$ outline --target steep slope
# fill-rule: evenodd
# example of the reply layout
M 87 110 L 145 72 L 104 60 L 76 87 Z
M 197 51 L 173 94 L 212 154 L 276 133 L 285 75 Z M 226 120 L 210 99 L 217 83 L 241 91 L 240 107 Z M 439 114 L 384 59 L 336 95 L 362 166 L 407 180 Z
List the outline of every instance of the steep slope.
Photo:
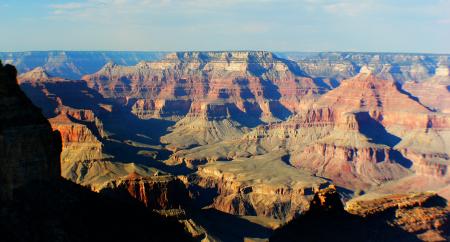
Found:
M 96 100 L 86 92 L 82 92 L 84 83 L 79 81 L 72 81 L 51 76 L 42 68 L 38 67 L 29 72 L 23 74 L 18 77 L 18 81 L 21 87 L 34 103 L 39 106 L 47 117 L 54 130 L 58 130 L 61 134 L 63 147 L 61 155 L 62 173 L 64 177 L 75 181 L 78 179 L 72 175 L 73 171 L 72 167 L 81 162 L 100 161 L 110 157 L 103 153 L 103 145 L 96 135 L 100 135 L 101 130 L 96 126 L 100 122 L 93 111 L 98 113 L 101 108 L 98 105 Z M 79 109 L 67 106 L 66 102 L 77 107 L 81 107 L 84 109 Z
M 125 113 L 116 112 L 115 107 L 102 98 L 96 91 L 87 87 L 85 82 L 68 80 L 51 76 L 42 68 L 37 68 L 19 76 L 19 82 L 21 87 L 34 103 L 40 107 L 46 115 L 53 129 L 60 132 L 62 139 L 61 166 L 61 175 L 65 178 L 98 192 L 114 182 L 124 181 L 130 173 L 136 173 L 148 178 L 149 182 L 157 184 L 161 181 L 159 185 L 163 188 L 166 183 L 157 177 L 152 176 L 157 173 L 166 174 L 155 168 L 142 164 L 141 160 L 149 161 L 154 160 L 145 155 L 149 153 L 152 158 L 155 151 L 147 151 L 149 145 L 130 140 L 126 137 L 121 136 L 116 129 L 112 128 L 118 120 L 122 121 L 126 120 Z M 127 134 L 131 133 L 129 127 L 123 127 Z M 113 115 L 118 116 L 112 120 L 108 120 Z M 133 153 L 133 148 L 138 150 Z
M 14 198 L 14 190 L 20 186 L 24 186 L 30 183 L 40 183 L 58 178 L 60 173 L 60 166 L 59 161 L 61 149 L 61 142 L 60 133 L 52 130 L 48 122 L 44 117 L 19 88 L 16 79 L 17 71 L 13 66 L 9 65 L 4 66 L 0 64 L 0 154 L 0 158 L 1 200 L 9 200 Z
M 12 66 L 8 65 L 4 66 L 0 64 L 0 155 L 0 180 L 2 181 L 0 203 L 2 209 L 0 213 L 0 231 L 2 235 L 2 241 L 70 241 L 97 240 L 160 241 L 165 240 L 170 241 L 191 240 L 180 224 L 173 220 L 165 219 L 151 212 L 129 199 L 123 202 L 118 202 L 91 192 L 60 177 L 60 168 L 59 161 L 62 143 L 59 132 L 53 131 L 49 123 L 19 88 L 16 80 L 17 70 Z
M 346 203 L 346 209 L 349 213 L 361 216 L 366 218 L 370 218 L 382 214 L 394 214 L 387 219 L 394 225 L 409 233 L 417 235 L 420 240 L 427 241 L 443 241 L 448 240 L 450 231 L 449 227 L 450 217 L 450 211 L 444 199 L 433 193 L 411 193 L 407 194 L 395 194 L 376 196 L 361 196 Z
M 419 99 L 421 103 L 422 103 L 430 108 L 446 113 L 450 113 L 450 80 L 449 67 L 445 66 L 441 66 L 436 69 L 436 75 L 428 79 L 415 82 L 406 82 L 403 86 L 404 89 Z

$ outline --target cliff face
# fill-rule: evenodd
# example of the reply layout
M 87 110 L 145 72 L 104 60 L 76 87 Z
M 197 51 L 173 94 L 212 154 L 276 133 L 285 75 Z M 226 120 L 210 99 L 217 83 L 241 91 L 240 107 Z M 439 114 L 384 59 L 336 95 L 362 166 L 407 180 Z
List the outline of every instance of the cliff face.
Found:
M 85 175 L 75 171 L 77 166 L 81 163 L 101 161 L 111 157 L 103 153 L 103 144 L 100 139 L 105 135 L 102 129 L 102 124 L 96 115 L 103 109 L 100 107 L 101 99 L 97 98 L 85 88 L 85 84 L 80 81 L 72 81 L 50 75 L 42 68 L 36 68 L 31 71 L 23 74 L 17 78 L 21 87 L 34 103 L 40 107 L 48 119 L 53 129 L 60 132 L 62 140 L 61 167 L 61 172 L 62 176 L 68 179 L 79 182 L 79 177 Z
M 1 194 L 2 199 L 9 200 L 14 198 L 13 190 L 31 183 L 48 181 L 56 179 L 60 176 L 60 165 L 59 161 L 61 149 L 61 139 L 59 131 L 52 131 L 50 124 L 47 120 L 25 95 L 20 89 L 17 83 L 16 77 L 17 73 L 16 69 L 12 65 L 0 66 L 0 158 Z
M 164 210 L 173 209 L 186 208 L 189 204 L 189 200 L 190 200 L 188 192 L 184 184 L 178 178 L 168 175 L 142 176 L 134 172 L 121 179 L 109 182 L 105 187 L 100 190 L 100 193 L 108 193 L 116 197 L 125 196 L 130 196 L 143 203 L 146 207 L 159 210 L 164 209 Z
M 390 180 L 396 180 L 410 174 L 409 168 L 419 173 L 424 172 L 428 169 L 428 174 L 440 177 L 448 161 L 448 155 L 441 153 L 448 145 L 447 131 L 450 126 L 448 122 L 450 117 L 444 114 L 432 112 L 413 97 L 404 92 L 398 84 L 388 80 L 383 80 L 373 75 L 373 71 L 365 66 L 356 77 L 343 81 L 339 87 L 325 94 L 302 115 L 298 115 L 297 122 L 304 126 L 333 126 L 332 131 L 304 148 L 294 152 L 292 162 L 295 166 L 309 169 L 315 173 L 330 178 L 338 184 L 354 189 L 363 188 L 370 184 L 380 184 Z M 436 140 L 432 137 L 443 137 Z
M 8 65 L 4 66 L 0 65 L 0 169 L 1 192 L 0 231 L 2 235 L 2 241 L 61 241 L 104 240 L 159 241 L 191 240 L 178 222 L 160 217 L 129 198 L 119 202 L 92 192 L 61 178 L 60 173 L 60 156 L 62 145 L 61 136 L 58 131 L 53 131 L 50 124 L 19 88 L 16 78 L 17 73 L 15 67 Z M 79 141 L 85 141 L 84 137 L 75 135 Z
M 19 76 L 19 84 L 32 99 L 43 108 L 53 129 L 60 132 L 62 140 L 61 165 L 61 175 L 65 178 L 81 185 L 88 187 L 92 190 L 120 200 L 127 200 L 131 198 L 140 202 L 150 209 L 164 210 L 169 209 L 177 209 L 188 204 L 189 196 L 184 184 L 177 178 L 153 168 L 132 163 L 125 163 L 121 160 L 117 161 L 113 155 L 104 154 L 105 144 L 119 143 L 123 140 L 113 140 L 116 134 L 112 133 L 105 129 L 103 121 L 109 117 L 114 108 L 106 102 L 93 90 L 87 88 L 83 81 L 73 81 L 51 76 L 42 68 L 37 68 Z M 124 140 L 129 147 L 134 141 Z M 109 121 L 106 126 L 112 126 Z M 113 136 L 111 140 L 109 135 Z
M 298 108 L 299 98 L 303 97 L 310 93 L 315 94 L 323 93 L 326 88 L 308 77 L 292 62 L 277 57 L 270 52 L 182 52 L 167 55 L 162 61 L 142 62 L 135 66 L 120 66 L 112 64 L 108 64 L 97 73 L 83 77 L 90 87 L 97 89 L 104 96 L 110 98 L 121 99 L 133 106 L 133 110 L 140 118 L 147 118 L 158 117 L 176 119 L 189 113 L 195 115 L 205 106 L 221 100 L 231 106 L 229 115 L 233 117 L 242 114 L 259 119 L 267 120 L 285 117 Z M 228 115 L 223 112 L 216 115 Z
M 171 133 L 160 139 L 172 150 L 184 149 L 190 147 L 214 143 L 224 140 L 236 138 L 245 133 L 248 129 L 264 122 L 272 122 L 285 119 L 329 88 L 327 86 L 308 77 L 298 67 L 294 62 L 279 58 L 270 52 L 257 51 L 251 52 L 185 52 L 169 54 L 161 61 L 141 62 L 135 66 L 121 66 L 110 63 L 106 65 L 97 73 L 83 77 L 88 86 L 96 90 L 105 97 L 114 100 L 123 105 L 130 106 L 133 113 L 141 119 L 161 119 L 178 121 L 176 125 L 172 127 Z
M 354 201 L 347 202 L 345 209 L 335 188 L 330 187 L 316 192 L 306 212 L 287 224 L 275 230 L 270 241 L 293 241 L 299 238 L 315 241 L 437 241 L 446 241 L 448 235 L 449 211 L 442 199 L 434 194 L 415 194 L 393 195 L 379 198 Z
M 417 82 L 410 81 L 405 83 L 403 86 L 406 90 L 416 97 L 424 104 L 430 108 L 436 110 L 446 113 L 450 113 L 450 88 L 449 90 L 450 82 L 449 67 L 445 66 L 441 66 L 436 69 L 436 73 L 433 77 Z M 434 95 L 430 95 L 431 92 Z

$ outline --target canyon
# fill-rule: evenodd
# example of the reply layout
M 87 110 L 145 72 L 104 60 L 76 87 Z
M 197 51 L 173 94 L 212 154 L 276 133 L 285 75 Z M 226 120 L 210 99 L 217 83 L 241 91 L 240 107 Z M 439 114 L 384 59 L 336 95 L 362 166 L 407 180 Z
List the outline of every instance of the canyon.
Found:
M 349 53 L 274 53 L 263 51 L 216 51 L 212 52 L 142 53 L 116 53 L 97 58 L 102 53 L 38 53 L 18 54 L 0 54 L 4 63 L 19 63 L 18 84 L 26 95 L 46 118 L 31 129 L 58 134 L 39 138 L 27 135 L 20 142 L 47 145 L 49 139 L 61 139 L 61 158 L 44 159 L 59 167 L 42 166 L 38 169 L 30 169 L 22 176 L 32 178 L 34 172 L 41 174 L 43 180 L 61 176 L 94 192 L 120 201 L 130 199 L 159 214 L 179 221 L 194 238 L 212 241 L 238 241 L 267 238 L 275 231 L 272 241 L 292 235 L 289 228 L 303 225 L 305 218 L 317 216 L 325 221 L 343 218 L 351 224 L 370 217 L 377 229 L 390 228 L 393 236 L 406 233 L 405 238 L 429 241 L 444 241 L 449 239 L 449 210 L 445 200 L 450 198 L 450 94 L 449 55 Z M 332 196 L 339 215 L 316 213 L 313 206 Z M 28 160 L 46 157 L 32 152 L 48 149 L 25 144 L 12 153 L 29 153 Z M 4 96 L 4 113 L 27 112 L 28 108 L 10 106 L 16 101 Z M 20 177 L 9 177 L 5 184 L 23 184 Z M 214 221 L 233 221 L 243 226 L 216 225 Z M 83 63 L 79 55 L 98 56 L 90 63 Z M 46 54 L 59 57 L 53 62 L 44 62 Z M 12 198 L 12 187 L 1 192 Z M 6 116 L 11 119 L 30 121 L 34 119 Z M 8 130 L 8 121 L 2 122 L 1 130 Z M 326 210 L 328 205 L 320 203 L 319 210 Z M 11 174 L 11 165 L 3 174 Z
M 0 178 L 2 183 L 0 197 L 0 232 L 2 236 L 2 241 L 60 241 L 105 240 L 156 241 L 169 240 L 174 241 L 178 239 L 185 241 L 192 240 L 177 221 L 166 218 L 148 210 L 139 203 L 129 199 L 120 201 L 98 194 L 62 178 L 60 158 L 62 149 L 65 149 L 60 132 L 52 129 L 49 122 L 19 87 L 16 79 L 17 71 L 14 66 L 8 65 L 4 66 L 0 63 L 0 164 Z

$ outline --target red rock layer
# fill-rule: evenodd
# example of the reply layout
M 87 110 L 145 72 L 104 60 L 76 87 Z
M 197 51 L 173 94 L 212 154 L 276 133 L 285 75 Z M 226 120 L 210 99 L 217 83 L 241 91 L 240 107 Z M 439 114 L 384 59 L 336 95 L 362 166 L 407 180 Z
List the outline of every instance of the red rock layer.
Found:
M 187 206 L 189 201 L 189 195 L 184 184 L 177 178 L 169 175 L 146 177 L 141 176 L 136 173 L 132 173 L 127 177 L 117 181 L 112 181 L 105 189 L 99 192 L 107 192 L 107 190 L 112 189 L 114 193 L 120 194 L 125 193 L 137 200 L 141 202 L 147 207 L 153 209 L 173 209 Z
M 316 95 L 324 91 L 322 87 L 303 74 L 294 63 L 280 59 L 268 52 L 187 52 L 168 55 L 164 60 L 152 62 L 142 62 L 132 67 L 126 67 L 109 64 L 97 73 L 83 77 L 90 87 L 96 88 L 104 97 L 133 101 L 133 112 L 141 118 L 182 116 L 189 112 L 194 113 L 199 111 L 199 107 L 219 101 L 231 104 L 236 111 L 258 118 L 279 117 L 285 117 L 285 113 L 296 112 L 299 108 L 300 99 L 308 95 Z

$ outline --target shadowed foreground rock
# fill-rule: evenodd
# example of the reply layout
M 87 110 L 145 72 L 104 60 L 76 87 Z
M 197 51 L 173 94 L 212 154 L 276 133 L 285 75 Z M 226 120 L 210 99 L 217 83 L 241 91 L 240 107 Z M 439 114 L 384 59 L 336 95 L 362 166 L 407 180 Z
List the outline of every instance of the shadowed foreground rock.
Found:
M 0 62 L 0 185 L 0 200 L 10 200 L 14 198 L 13 189 L 31 182 L 40 182 L 52 180 L 60 176 L 60 168 L 61 138 L 58 131 L 53 132 L 47 120 L 25 95 L 20 89 L 16 80 L 17 71 L 13 66 L 9 65 L 3 67 Z
M 151 212 L 135 200 L 126 200 L 116 201 L 104 196 L 92 192 L 60 177 L 60 168 L 59 163 L 61 148 L 61 138 L 58 131 L 54 132 L 48 122 L 40 112 L 29 100 L 19 88 L 16 79 L 17 71 L 13 66 L 9 65 L 4 66 L 0 64 L 0 177 L 1 184 L 0 205 L 0 241 L 190 241 L 181 224 L 173 220 L 163 218 Z
M 292 241 L 384 241 L 419 241 L 413 234 L 409 234 L 401 229 L 394 227 L 388 225 L 382 215 L 365 218 L 351 214 L 345 211 L 338 194 L 334 188 L 326 188 L 316 193 L 313 200 L 310 205 L 310 210 L 287 224 L 277 229 L 272 236 L 270 241 L 281 241 L 285 242 Z

